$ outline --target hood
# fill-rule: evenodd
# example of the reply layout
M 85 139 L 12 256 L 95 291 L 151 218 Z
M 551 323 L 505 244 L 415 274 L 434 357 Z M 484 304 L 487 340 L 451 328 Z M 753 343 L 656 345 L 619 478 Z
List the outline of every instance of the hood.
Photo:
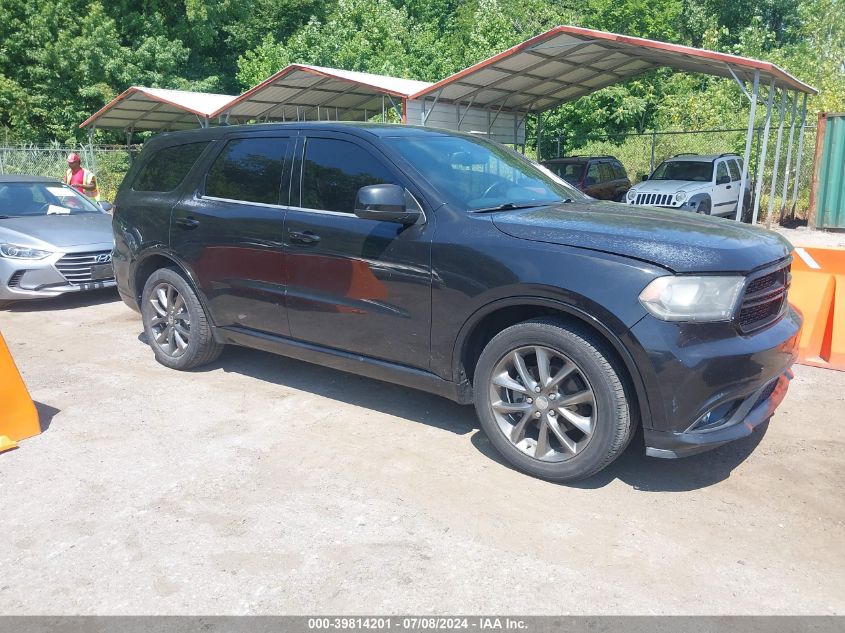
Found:
M 687 181 L 681 180 L 648 180 L 636 184 L 631 188 L 637 193 L 656 193 L 660 194 L 675 193 L 682 190 L 689 193 L 712 187 L 712 182 Z
M 64 215 L 59 214 L 0 219 L 0 241 L 26 246 L 55 250 L 84 245 L 97 245 L 113 242 L 111 223 L 111 216 L 103 213 L 83 213 Z
M 655 264 L 675 272 L 747 272 L 786 257 L 792 248 L 788 241 L 776 233 L 730 220 L 674 210 L 650 208 L 596 201 L 580 201 L 530 209 L 496 212 L 492 216 L 493 223 L 501 231 L 516 238 L 558 244 L 610 253 Z

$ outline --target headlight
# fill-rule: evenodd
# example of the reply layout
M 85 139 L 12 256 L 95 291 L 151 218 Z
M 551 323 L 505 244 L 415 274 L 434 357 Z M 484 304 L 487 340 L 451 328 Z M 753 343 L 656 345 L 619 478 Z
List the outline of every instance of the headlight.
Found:
M 0 256 L 12 259 L 42 259 L 52 254 L 51 252 L 27 247 L 3 243 L 5 244 L 0 244 Z
M 632 190 L 629 190 L 626 195 L 627 200 L 628 202 L 632 202 L 635 200 L 636 196 L 636 192 Z
M 668 321 L 729 321 L 733 314 L 744 283 L 744 277 L 694 276 L 665 276 L 653 280 L 639 295 L 640 302 L 651 314 L 660 319 Z
M 678 191 L 675 195 L 675 201 L 679 203 L 683 202 L 687 197 L 687 195 L 685 191 Z

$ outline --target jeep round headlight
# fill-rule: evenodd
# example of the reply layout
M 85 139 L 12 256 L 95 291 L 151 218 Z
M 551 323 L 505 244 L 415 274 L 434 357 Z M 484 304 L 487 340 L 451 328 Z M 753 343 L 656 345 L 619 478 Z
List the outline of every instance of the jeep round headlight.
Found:
M 723 321 L 730 320 L 735 310 L 744 282 L 744 277 L 728 276 L 664 276 L 654 280 L 639 294 L 639 302 L 654 316 L 665 321 Z
M 28 247 L 5 243 L 1 243 L 0 246 L 0 257 L 15 259 L 42 259 L 50 255 L 51 252 Z
M 675 195 L 675 200 L 678 204 L 679 203 L 683 202 L 687 197 L 687 195 L 685 191 L 678 191 Z
M 635 202 L 634 201 L 636 197 L 636 192 L 632 190 L 629 190 L 626 195 L 626 198 L 629 203 Z

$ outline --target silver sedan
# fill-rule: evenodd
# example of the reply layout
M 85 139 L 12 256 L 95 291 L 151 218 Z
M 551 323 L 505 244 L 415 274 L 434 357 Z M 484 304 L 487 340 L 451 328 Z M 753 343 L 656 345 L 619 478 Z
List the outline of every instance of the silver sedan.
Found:
M 111 216 L 96 203 L 55 179 L 34 176 L 0 175 L 0 303 L 17 300 L 52 297 L 65 293 L 115 286 L 111 257 L 114 244 L 111 227 Z

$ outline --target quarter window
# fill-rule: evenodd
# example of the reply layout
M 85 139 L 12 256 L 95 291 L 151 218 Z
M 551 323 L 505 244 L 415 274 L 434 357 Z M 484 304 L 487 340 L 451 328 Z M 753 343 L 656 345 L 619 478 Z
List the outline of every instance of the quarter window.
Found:
M 142 168 L 133 186 L 133 190 L 142 191 L 169 192 L 174 190 L 184 179 L 206 147 L 209 142 L 200 142 L 173 146 L 161 149 L 152 156 Z
M 280 190 L 284 159 L 289 141 L 285 138 L 269 137 L 230 140 L 210 168 L 206 182 L 205 195 L 220 198 L 266 204 L 278 204 L 280 200 Z M 286 189 L 281 199 L 287 203 Z
M 395 183 L 395 179 L 387 168 L 367 150 L 351 142 L 335 139 L 309 138 L 306 143 L 302 177 L 301 207 L 354 214 L 354 205 L 357 193 L 360 188 L 366 185 Z

